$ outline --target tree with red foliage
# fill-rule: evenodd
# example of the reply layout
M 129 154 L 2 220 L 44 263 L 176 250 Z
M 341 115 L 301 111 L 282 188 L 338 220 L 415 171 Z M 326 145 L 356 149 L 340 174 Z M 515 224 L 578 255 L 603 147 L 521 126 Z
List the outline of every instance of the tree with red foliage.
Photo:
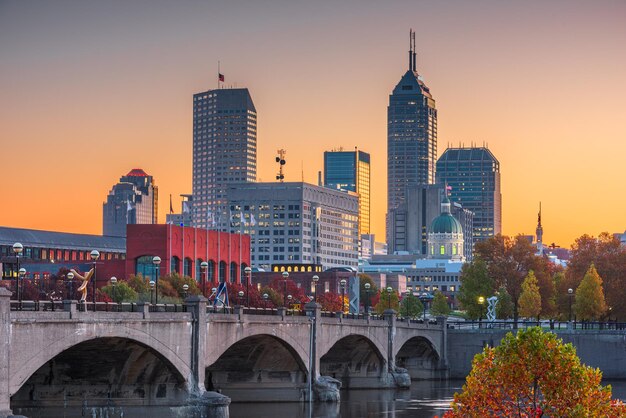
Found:
M 303 289 L 296 284 L 293 280 L 287 279 L 285 284 L 285 279 L 281 278 L 276 278 L 270 283 L 269 288 L 275 291 L 281 298 L 274 301 L 277 306 L 284 306 L 284 302 L 287 298 L 287 295 L 291 295 L 293 299 L 291 300 L 294 302 L 304 303 L 308 302 L 308 298 L 305 294 Z M 285 292 L 285 287 L 286 285 L 286 295 Z
M 342 309 L 342 300 L 341 295 L 337 294 L 333 292 L 325 292 L 318 296 L 318 303 L 320 304 L 323 311 L 336 312 L 340 312 Z

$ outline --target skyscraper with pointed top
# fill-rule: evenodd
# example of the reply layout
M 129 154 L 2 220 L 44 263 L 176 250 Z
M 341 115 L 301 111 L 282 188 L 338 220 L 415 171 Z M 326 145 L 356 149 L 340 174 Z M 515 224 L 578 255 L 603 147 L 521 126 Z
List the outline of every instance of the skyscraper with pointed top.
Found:
M 538 221 L 536 230 L 537 250 L 537 254 L 539 255 L 543 255 L 543 230 L 541 220 L 541 203 L 540 201 L 539 208 L 538 217 Z
M 422 77 L 418 74 L 416 65 L 415 32 L 411 30 L 408 69 L 394 89 L 389 98 L 388 115 L 388 213 L 399 205 L 404 199 L 407 186 L 418 184 L 433 184 L 435 179 L 435 169 L 437 154 L 437 112 L 434 100 Z

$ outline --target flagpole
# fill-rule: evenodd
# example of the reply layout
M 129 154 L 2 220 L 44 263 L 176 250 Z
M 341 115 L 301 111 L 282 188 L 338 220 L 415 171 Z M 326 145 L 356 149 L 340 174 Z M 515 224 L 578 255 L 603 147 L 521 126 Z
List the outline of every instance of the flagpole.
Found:
M 169 256 L 167 262 L 166 272 L 171 275 L 171 270 L 172 248 L 172 216 L 173 211 L 172 202 L 172 196 L 170 193 L 170 220 L 168 224 L 169 224 Z
M 218 252 L 217 257 L 217 273 L 218 271 L 217 280 L 218 284 L 220 279 L 221 261 L 221 241 L 220 237 L 221 223 L 221 208 L 218 214 L 217 236 L 218 240 L 217 251 Z
M 243 220 L 243 216 L 241 216 L 240 223 L 239 245 L 239 281 L 241 285 L 241 276 L 242 278 L 241 272 L 242 258 L 241 254 L 242 240 L 242 236 Z
M 197 281 L 197 274 L 196 274 L 198 270 L 197 261 L 197 229 L 195 224 L 196 210 L 195 205 L 193 205 L 192 208 L 193 212 L 192 223 L 194 230 L 194 258 L 193 263 L 194 267 L 193 274 L 194 279 Z

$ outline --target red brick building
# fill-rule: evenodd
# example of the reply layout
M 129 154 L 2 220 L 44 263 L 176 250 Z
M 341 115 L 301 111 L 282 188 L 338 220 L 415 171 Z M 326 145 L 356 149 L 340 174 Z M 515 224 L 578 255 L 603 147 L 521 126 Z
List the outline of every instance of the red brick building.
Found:
M 170 225 L 128 225 L 126 243 L 126 275 L 135 274 L 141 274 L 145 277 L 155 278 L 156 269 L 152 261 L 154 256 L 159 256 L 162 260 L 158 270 L 161 276 L 175 271 L 200 281 L 202 272 L 200 266 L 205 260 L 208 264 L 206 275 L 208 281 L 216 283 L 222 281 L 245 283 L 244 272 L 245 267 L 250 266 L 250 235 L 233 234 L 197 228 Z

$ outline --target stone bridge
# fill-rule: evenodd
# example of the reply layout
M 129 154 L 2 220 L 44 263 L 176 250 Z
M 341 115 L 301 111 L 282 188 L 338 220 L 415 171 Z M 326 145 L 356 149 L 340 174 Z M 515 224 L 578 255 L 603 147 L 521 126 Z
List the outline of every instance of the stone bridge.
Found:
M 208 391 L 218 391 L 237 401 L 293 401 L 310 399 L 336 400 L 338 396 L 337 383 L 347 388 L 379 388 L 406 387 L 412 378 L 430 378 L 445 377 L 447 372 L 446 321 L 422 324 L 398 320 L 392 310 L 382 317 L 352 318 L 324 316 L 317 304 L 308 304 L 304 315 L 296 316 L 280 308 L 266 316 L 236 307 L 232 313 L 217 313 L 207 310 L 206 300 L 200 296 L 186 299 L 186 312 L 152 312 L 148 304 L 139 304 L 136 312 L 80 312 L 75 301 L 66 301 L 62 311 L 10 311 L 9 292 L 0 288 L 0 417 L 10 415 L 10 410 L 65 405 L 121 406 L 128 405 L 183 405 Z

